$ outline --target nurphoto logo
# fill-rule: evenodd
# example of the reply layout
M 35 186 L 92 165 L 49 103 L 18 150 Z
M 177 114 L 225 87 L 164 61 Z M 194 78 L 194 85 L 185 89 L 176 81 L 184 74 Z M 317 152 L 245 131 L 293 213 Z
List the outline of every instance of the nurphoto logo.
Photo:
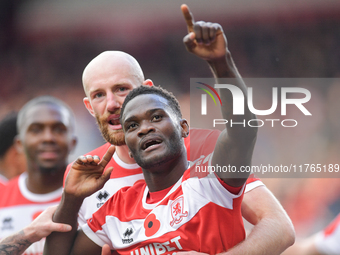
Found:
M 206 115 L 207 113 L 207 96 L 206 94 L 202 94 L 201 97 L 201 115 Z M 221 106 L 222 106 L 222 102 L 220 97 L 217 91 L 211 86 L 207 84 L 200 82 L 196 82 L 198 83 L 202 85 L 203 85 L 211 90 L 216 95 L 219 100 Z M 214 97 L 209 90 L 199 87 L 195 87 L 204 91 L 211 97 L 215 104 L 216 107 L 217 105 L 216 101 Z
M 253 88 L 248 86 L 247 91 L 248 96 L 247 99 L 247 104 L 249 111 L 258 116 L 266 116 L 272 114 L 277 110 L 279 100 L 280 98 L 281 116 L 287 116 L 287 105 L 294 105 L 306 116 L 310 116 L 312 115 L 304 105 L 306 103 L 311 100 L 311 95 L 310 91 L 304 88 L 294 87 L 280 87 L 281 96 L 278 95 L 278 87 L 272 87 L 272 104 L 269 109 L 259 110 L 254 107 L 253 98 Z M 207 94 L 209 95 L 217 107 L 217 103 L 213 94 L 207 89 L 209 89 L 215 94 L 219 101 L 222 107 L 222 101 L 216 89 L 228 89 L 232 95 L 233 103 L 233 115 L 244 115 L 245 109 L 245 99 L 244 92 L 236 86 L 231 84 L 215 84 L 214 87 L 202 82 L 196 82 L 206 87 L 207 88 L 195 87 L 202 90 L 207 93 L 205 94 L 201 94 L 201 115 L 207 115 Z M 283 127 L 294 127 L 299 123 L 294 119 L 267 119 L 263 120 L 259 119 L 252 119 L 247 121 L 234 123 L 234 124 L 241 124 L 245 127 L 247 123 L 251 127 L 260 127 L 264 125 L 265 121 L 270 122 L 273 128 L 275 122 L 279 121 Z M 229 122 L 231 126 L 233 124 L 232 120 L 218 119 L 213 119 L 213 125 L 214 127 L 219 124 L 226 124 Z M 290 98 L 288 97 L 293 94 L 302 95 L 302 98 Z

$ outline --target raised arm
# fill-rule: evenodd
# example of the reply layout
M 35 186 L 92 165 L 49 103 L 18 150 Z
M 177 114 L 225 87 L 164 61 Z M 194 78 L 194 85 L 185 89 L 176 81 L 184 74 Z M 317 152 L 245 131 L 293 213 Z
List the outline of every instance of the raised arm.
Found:
M 257 134 L 257 128 L 253 127 L 245 126 L 238 124 L 231 126 L 229 120 L 235 123 L 247 123 L 248 120 L 255 119 L 255 115 L 250 112 L 246 106 L 244 115 L 233 115 L 233 96 L 230 90 L 226 88 L 221 88 L 219 92 L 222 101 L 222 105 L 221 109 L 223 118 L 229 121 L 225 129 L 221 134 L 217 142 L 213 158 L 212 165 L 218 164 L 219 166 L 228 165 L 235 166 L 237 170 L 235 173 L 217 173 L 221 179 L 231 186 L 238 187 L 244 184 L 249 174 L 245 172 L 238 172 L 242 166 L 248 166 L 250 165 Z M 219 24 L 201 21 L 195 22 L 193 16 L 186 5 L 182 5 L 181 9 L 185 19 L 189 33 L 183 39 L 185 45 L 188 51 L 207 61 L 213 73 L 217 83 L 221 83 L 220 78 L 232 78 L 229 82 L 240 89 L 247 101 L 247 89 L 235 65 L 230 52 L 228 48 L 227 41 L 222 28 Z
M 66 179 L 62 199 L 54 215 L 53 220 L 55 222 L 65 223 L 72 226 L 72 230 L 67 233 L 52 233 L 46 240 L 44 251 L 44 254 L 53 255 L 65 255 L 70 254 L 74 244 L 76 250 L 72 250 L 72 254 L 100 254 L 101 248 L 94 243 L 81 231 L 77 232 L 77 215 L 80 207 L 84 199 L 85 198 L 101 188 L 110 177 L 111 172 L 113 168 L 109 168 L 104 172 L 105 167 L 111 159 L 115 149 L 112 145 L 101 160 L 96 156 L 82 156 L 77 159 L 73 165 Z
M 294 243 L 295 238 L 295 234 L 293 226 L 288 216 L 278 201 L 267 188 L 264 186 L 251 190 L 245 194 L 242 203 L 242 216 L 255 225 L 250 235 L 247 239 L 242 242 L 237 246 L 230 250 L 230 254 L 260 254 L 279 254 L 288 247 Z M 236 84 L 242 91 L 247 100 L 246 87 L 235 65 L 228 47 L 226 38 L 220 25 L 215 23 L 205 22 L 195 22 L 191 13 L 186 5 L 182 5 L 181 9 L 187 24 L 188 33 L 183 40 L 188 51 L 207 61 L 217 82 L 220 83 L 220 78 L 235 78 Z M 254 128 L 242 128 L 228 129 L 229 136 L 224 132 L 224 138 L 229 144 L 226 151 L 220 154 L 231 164 L 237 166 L 250 164 L 255 142 L 257 130 Z M 223 101 L 223 118 L 229 120 L 231 119 L 235 122 L 256 118 L 246 109 L 245 116 L 232 116 L 231 112 L 232 106 L 231 107 L 232 99 L 228 89 L 220 89 L 221 96 Z M 262 238 L 269 235 L 272 238 Z M 234 185 L 239 186 L 240 182 Z
M 33 222 L 17 233 L 12 235 L 5 238 L 0 241 L 0 255 L 19 255 L 23 253 L 32 243 L 36 242 L 49 235 L 52 231 L 61 232 L 66 232 L 71 230 L 71 226 L 65 224 L 55 223 L 52 220 L 52 216 L 58 206 L 54 206 L 48 208 L 37 217 Z

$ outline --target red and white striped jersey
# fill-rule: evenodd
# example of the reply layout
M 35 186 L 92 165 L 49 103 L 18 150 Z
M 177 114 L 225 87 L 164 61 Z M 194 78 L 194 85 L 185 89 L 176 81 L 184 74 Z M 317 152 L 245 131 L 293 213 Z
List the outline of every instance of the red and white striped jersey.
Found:
M 320 232 L 315 235 L 315 245 L 318 251 L 323 254 L 340 254 L 340 214 L 338 214 L 338 215 L 324 230 Z
M 115 152 L 112 159 L 105 168 L 114 167 L 111 175 L 111 179 L 106 182 L 103 188 L 86 198 L 85 198 L 78 214 L 78 222 L 80 226 L 86 223 L 87 220 L 114 194 L 121 188 L 132 186 L 135 182 L 143 179 L 142 169 L 136 164 L 127 164 L 120 160 Z M 188 137 L 184 139 L 185 146 L 187 150 L 187 156 L 189 161 L 196 165 L 199 165 L 210 158 L 214 149 L 218 137 L 221 131 L 217 130 L 213 130 L 199 129 L 191 128 Z M 247 181 L 245 192 L 247 192 L 263 184 L 259 179 L 251 175 Z M 110 146 L 110 144 L 107 143 L 84 155 L 98 155 L 101 159 Z M 65 173 L 65 179 L 70 169 L 72 164 L 69 164 Z M 210 152 L 206 155 L 206 151 Z
M 3 190 L 0 197 L 0 239 L 8 236 L 16 232 L 21 230 L 32 222 L 42 211 L 51 206 L 59 204 L 62 193 L 62 188 L 50 193 L 44 194 L 35 194 L 29 191 L 26 186 L 27 173 L 24 173 L 19 176 L 9 181 Z M 34 243 L 26 250 L 24 254 L 29 255 L 42 255 L 45 240 Z
M 153 204 L 148 204 L 146 200 L 148 192 L 148 188 L 144 180 L 137 183 L 131 187 L 121 189 L 103 205 L 83 227 L 84 233 L 98 245 L 102 246 L 106 243 L 120 254 L 133 255 L 172 254 L 179 251 L 197 251 L 211 254 L 215 254 L 226 251 L 244 239 L 245 235 L 241 213 L 241 206 L 244 185 L 237 195 L 230 193 L 227 185 L 212 173 L 204 178 L 190 177 L 190 168 L 171 189 L 160 202 Z

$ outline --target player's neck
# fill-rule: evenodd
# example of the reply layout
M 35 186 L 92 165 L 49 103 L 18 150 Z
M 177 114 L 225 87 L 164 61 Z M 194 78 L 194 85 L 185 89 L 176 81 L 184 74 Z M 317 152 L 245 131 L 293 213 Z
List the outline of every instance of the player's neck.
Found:
M 163 164 L 158 164 L 151 168 L 147 169 L 142 168 L 143 172 L 144 178 L 148 186 L 150 192 L 154 192 L 158 191 L 163 190 L 175 184 L 183 175 L 183 174 L 188 167 L 188 163 L 185 149 L 182 154 L 178 157 L 174 158 L 174 160 L 165 162 L 161 163 Z
M 129 164 L 134 164 L 136 163 L 134 159 L 130 157 L 128 151 L 129 151 L 127 145 L 124 145 L 120 146 L 116 146 L 116 152 L 120 160 L 122 160 L 124 163 Z
M 28 170 L 28 176 L 25 183 L 28 190 L 33 193 L 38 194 L 46 194 L 54 191 L 62 187 L 63 183 L 63 177 L 59 173 L 54 175 L 55 174 L 43 174 L 35 172 L 29 172 Z
M 53 167 L 52 166 L 48 167 L 40 166 L 34 162 L 28 161 L 27 168 L 27 178 L 25 182 L 28 190 L 33 193 L 38 194 L 46 194 L 54 191 L 58 189 L 63 186 L 63 179 L 65 170 L 67 165 L 63 164 Z

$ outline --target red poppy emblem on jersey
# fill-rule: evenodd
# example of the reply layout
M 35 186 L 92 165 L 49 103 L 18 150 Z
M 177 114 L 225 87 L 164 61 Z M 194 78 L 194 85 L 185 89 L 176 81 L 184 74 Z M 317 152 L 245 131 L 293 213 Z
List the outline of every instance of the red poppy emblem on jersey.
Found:
M 160 221 L 156 218 L 155 214 L 150 214 L 145 220 L 144 222 L 145 234 L 148 238 L 149 237 L 153 235 L 159 230 L 160 226 Z
M 181 196 L 171 203 L 171 214 L 173 219 L 170 223 L 170 226 L 172 226 L 181 222 L 183 218 L 188 216 L 188 212 L 183 210 L 184 204 L 184 200 L 183 196 Z

